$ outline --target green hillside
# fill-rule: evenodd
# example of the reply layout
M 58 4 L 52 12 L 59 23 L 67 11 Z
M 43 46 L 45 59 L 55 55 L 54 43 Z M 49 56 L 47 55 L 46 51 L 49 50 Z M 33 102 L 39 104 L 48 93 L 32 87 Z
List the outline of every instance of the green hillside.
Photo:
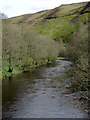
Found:
M 29 29 L 34 30 L 38 33 L 44 35 L 45 35 L 52 38 L 56 40 L 60 40 L 58 39 L 63 38 L 65 42 L 66 39 L 66 42 L 72 38 L 72 32 L 76 31 L 79 27 L 80 22 L 85 23 L 87 18 L 88 18 L 88 7 L 84 10 L 83 14 L 80 13 L 85 7 L 86 6 L 88 2 L 84 2 L 82 3 L 78 3 L 67 5 L 62 5 L 54 9 L 49 10 L 41 11 L 37 13 L 32 14 L 28 14 L 12 18 L 8 19 L 8 22 L 14 26 L 14 27 L 17 26 L 21 26 L 21 23 L 25 28 Z

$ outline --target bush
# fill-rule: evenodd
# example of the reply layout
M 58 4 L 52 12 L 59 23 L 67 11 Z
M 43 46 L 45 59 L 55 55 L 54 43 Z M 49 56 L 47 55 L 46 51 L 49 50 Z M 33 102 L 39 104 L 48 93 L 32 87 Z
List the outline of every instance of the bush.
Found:
M 70 45 L 67 45 L 66 49 L 65 54 L 68 58 L 69 59 L 74 60 L 72 61 L 76 61 L 79 57 L 80 59 L 80 57 L 83 53 L 87 55 L 88 53 L 88 26 L 86 25 L 81 24 L 79 31 L 74 33 L 73 38 L 69 44 Z
M 73 65 L 74 70 L 73 72 L 74 76 L 72 82 L 72 89 L 75 91 L 88 90 L 88 72 L 89 68 L 88 61 L 88 26 L 86 25 L 81 24 L 79 31 L 79 32 L 74 33 L 74 35 L 73 39 L 70 44 L 67 48 L 66 50 L 67 52 L 66 54 L 68 58 L 74 61 L 74 67 Z
M 25 31 L 22 26 L 17 28 L 18 27 L 13 27 L 12 29 L 12 25 L 10 25 L 6 22 L 4 22 L 3 25 L 3 48 L 2 52 L 3 56 L 3 67 L 7 67 L 11 69 L 17 67 L 22 69 L 23 70 L 31 70 L 29 69 L 36 67 L 34 66 L 39 66 L 43 64 L 47 64 L 45 63 L 48 62 L 54 59 L 58 56 L 59 52 L 59 44 L 53 40 L 49 38 L 42 36 L 39 35 L 34 32 L 30 32 L 27 28 Z

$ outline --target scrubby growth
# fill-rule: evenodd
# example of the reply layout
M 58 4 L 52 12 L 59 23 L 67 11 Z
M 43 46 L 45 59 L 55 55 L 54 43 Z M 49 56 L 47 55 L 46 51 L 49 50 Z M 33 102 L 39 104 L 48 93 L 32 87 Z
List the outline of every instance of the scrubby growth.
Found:
M 69 59 L 74 61 L 74 72 L 73 70 L 74 77 L 72 81 L 72 85 L 73 91 L 77 91 L 88 90 L 88 72 L 89 68 L 88 61 L 88 55 L 89 57 L 88 51 L 89 47 L 88 46 L 88 25 L 81 24 L 79 31 L 74 33 L 73 39 L 72 40 L 68 46 L 67 45 L 66 51 L 66 55 L 68 58 Z
M 34 67 L 42 65 L 50 62 L 56 58 L 58 56 L 59 52 L 59 47 L 58 43 L 51 39 L 43 36 L 38 35 L 35 33 L 28 30 L 23 29 L 23 27 L 22 26 L 17 28 L 15 27 L 13 27 L 8 24 L 4 22 L 3 25 L 3 54 L 2 52 L 3 56 L 3 74 L 5 74 L 5 71 L 11 72 L 15 71 L 16 68 L 20 69 L 22 71 L 28 71 L 34 68 Z

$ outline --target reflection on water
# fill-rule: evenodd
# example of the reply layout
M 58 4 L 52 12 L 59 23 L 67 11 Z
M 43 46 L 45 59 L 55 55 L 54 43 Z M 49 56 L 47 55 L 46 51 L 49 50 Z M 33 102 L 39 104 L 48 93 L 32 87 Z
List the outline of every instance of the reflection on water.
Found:
M 87 114 L 83 111 L 77 107 L 76 108 L 75 102 L 72 95 L 69 93 L 67 88 L 69 85 L 69 79 L 65 77 L 67 75 L 65 74 L 66 66 L 69 70 L 71 62 L 67 61 L 59 60 L 57 60 L 56 64 L 52 64 L 47 66 L 45 66 L 38 68 L 32 73 L 24 73 L 13 78 L 11 78 L 7 80 L 3 80 L 3 118 L 8 118 L 6 117 L 15 118 L 84 118 L 86 117 L 87 119 Z

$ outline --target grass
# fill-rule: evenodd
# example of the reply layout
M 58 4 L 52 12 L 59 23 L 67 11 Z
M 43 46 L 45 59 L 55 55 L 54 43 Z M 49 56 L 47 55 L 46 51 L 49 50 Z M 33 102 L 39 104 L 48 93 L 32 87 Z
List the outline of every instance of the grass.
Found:
M 80 14 L 79 21 L 79 22 L 85 24 L 86 22 L 87 17 L 88 19 L 88 13 L 85 14 L 81 15 Z
M 36 24 L 31 28 L 34 30 L 39 34 L 40 34 L 53 38 L 51 39 L 60 40 L 61 37 L 64 41 L 65 43 L 65 41 L 68 42 L 73 38 L 73 34 L 72 33 L 78 30 L 80 26 L 80 23 L 85 23 L 87 18 L 88 18 L 88 14 L 87 13 L 79 16 L 78 18 L 78 22 L 74 23 L 71 22 L 71 21 L 74 17 L 78 15 L 78 13 L 77 13 L 73 15 L 65 16 L 68 14 L 70 13 L 65 14 L 64 16 L 64 13 L 62 17 L 61 14 L 59 15 L 58 16 L 56 19 L 51 19 L 47 21 L 44 22 L 46 23 L 39 25 L 41 24 Z M 78 12 L 79 11 L 83 8 L 78 8 Z M 76 9 L 75 10 L 76 12 Z M 42 24 L 42 21 L 41 22 Z
M 10 76 L 22 73 L 22 71 L 18 68 L 17 67 L 13 69 L 13 72 L 12 73 L 8 72 L 8 67 L 3 67 L 2 70 L 2 76 L 4 79 L 10 77 Z
M 78 29 L 78 25 L 72 25 L 71 23 L 71 26 L 69 22 L 70 18 L 65 19 L 67 18 L 57 18 L 57 19 L 53 21 L 51 20 L 47 21 L 49 22 L 44 25 L 38 25 L 34 27 L 33 26 L 33 30 L 36 30 L 38 34 L 46 35 L 47 36 L 53 38 L 51 39 L 59 40 L 61 37 L 65 42 L 65 38 L 66 40 L 69 39 L 67 40 L 71 39 L 72 36 L 70 36 L 72 31 L 76 31 Z

